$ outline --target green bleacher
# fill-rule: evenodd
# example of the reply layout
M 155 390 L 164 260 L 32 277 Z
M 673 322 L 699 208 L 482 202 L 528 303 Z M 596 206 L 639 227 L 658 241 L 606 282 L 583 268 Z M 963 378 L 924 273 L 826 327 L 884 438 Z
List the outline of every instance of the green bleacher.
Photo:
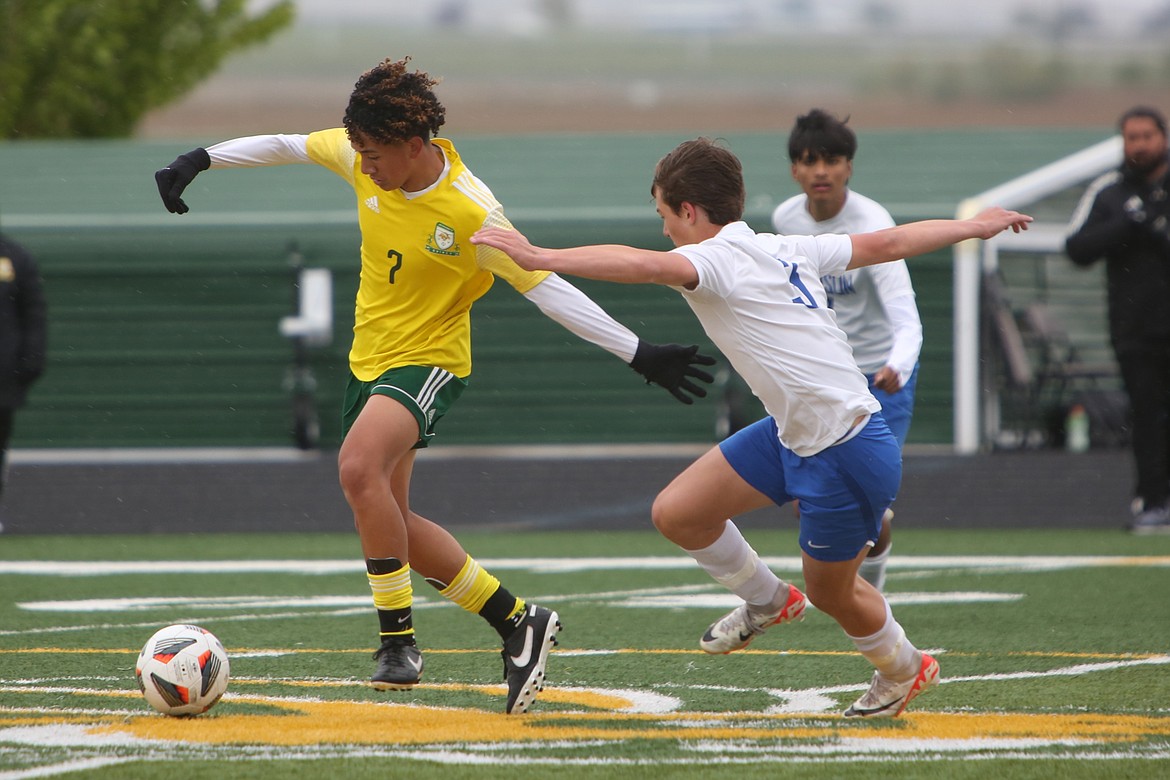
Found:
M 277 446 L 291 444 L 292 404 L 285 382 L 293 347 L 277 330 L 281 318 L 294 312 L 294 294 L 288 247 L 295 243 L 310 266 L 328 267 L 334 274 L 335 343 L 310 352 L 324 447 L 338 445 L 338 417 L 356 286 L 358 237 L 352 192 L 340 179 L 314 166 L 209 172 L 186 191 L 191 214 L 168 215 L 158 200 L 152 172 L 192 146 L 219 139 L 186 142 L 9 142 L 0 145 L 0 228 L 33 250 L 45 276 L 51 324 L 49 369 L 16 422 L 15 447 Z M 501 282 L 474 309 L 475 370 L 471 388 L 439 429 L 444 442 L 458 444 L 547 443 L 688 443 L 713 441 L 716 405 L 709 400 L 684 408 L 608 354 L 571 336 Z M 687 135 L 619 135 L 456 138 L 468 166 L 490 185 L 514 222 L 536 242 L 553 246 L 610 241 L 667 249 L 649 193 L 649 177 L 657 159 Z M 1111 130 L 864 131 L 852 186 L 884 203 L 898 221 L 951 216 L 960 200 L 1103 139 Z M 952 439 L 951 276 L 950 252 L 910 262 L 926 334 L 912 443 L 946 443 Z M 612 314 L 649 340 L 709 344 L 682 299 L 667 288 L 610 285 L 574 280 Z M 765 231 L 772 206 L 797 191 L 789 176 L 782 135 L 729 135 L 726 140 L 746 165 L 749 223 Z

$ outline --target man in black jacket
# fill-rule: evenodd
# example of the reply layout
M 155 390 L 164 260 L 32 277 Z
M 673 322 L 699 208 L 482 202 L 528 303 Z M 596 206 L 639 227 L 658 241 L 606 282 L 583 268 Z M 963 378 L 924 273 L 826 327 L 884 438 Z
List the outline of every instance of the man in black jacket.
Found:
M 1137 474 L 1132 531 L 1139 534 L 1170 533 L 1167 503 L 1170 498 L 1170 194 L 1167 123 L 1161 111 L 1140 105 L 1123 114 L 1119 123 L 1124 149 L 1121 168 L 1099 177 L 1086 191 L 1072 219 L 1065 249 L 1073 262 L 1084 267 L 1105 258 L 1110 335 L 1133 414 L 1132 440 Z
M 46 332 L 46 310 L 39 270 L 30 254 L 15 242 L 0 235 L 0 495 L 2 495 L 6 470 L 6 455 L 15 412 L 24 403 L 28 389 L 43 371 L 45 362 Z

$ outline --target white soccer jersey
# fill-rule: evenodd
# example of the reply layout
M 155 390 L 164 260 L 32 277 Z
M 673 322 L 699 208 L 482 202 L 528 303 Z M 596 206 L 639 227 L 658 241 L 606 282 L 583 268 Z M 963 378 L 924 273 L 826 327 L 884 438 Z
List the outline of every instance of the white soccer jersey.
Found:
M 776 421 L 781 443 L 800 457 L 812 456 L 838 441 L 860 415 L 879 411 L 880 405 L 872 396 L 833 313 L 825 305 L 820 276 L 842 273 L 853 255 L 851 240 L 845 235 L 785 236 L 755 233 L 743 221 L 724 226 L 714 238 L 673 250 L 689 258 L 700 278 L 695 290 L 678 288 L 711 338 Z
M 922 344 L 922 327 L 914 302 L 914 291 L 905 259 L 824 276 L 821 281 L 827 296 L 823 301 L 836 312 L 839 326 L 845 331 L 859 367 L 867 374 L 875 373 L 886 365 L 894 367 L 906 382 L 917 363 Z M 774 231 L 784 235 L 859 234 L 893 227 L 895 223 L 887 210 L 875 201 L 856 192 L 848 191 L 844 207 L 834 218 L 817 222 L 807 210 L 807 195 L 801 194 L 782 202 L 773 212 L 772 221 Z M 909 298 L 901 305 L 887 306 L 898 298 Z

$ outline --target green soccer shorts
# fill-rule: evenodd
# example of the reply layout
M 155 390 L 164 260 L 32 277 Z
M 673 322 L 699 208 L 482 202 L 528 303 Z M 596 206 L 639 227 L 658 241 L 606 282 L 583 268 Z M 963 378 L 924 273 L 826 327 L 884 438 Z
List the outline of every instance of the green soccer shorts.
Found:
M 435 435 L 435 426 L 467 388 L 468 381 L 440 368 L 425 366 L 405 366 L 391 369 L 370 382 L 361 381 L 351 374 L 345 391 L 342 416 L 343 436 L 348 434 L 371 395 L 380 394 L 396 400 L 413 413 L 419 426 L 419 439 L 414 448 L 424 448 Z

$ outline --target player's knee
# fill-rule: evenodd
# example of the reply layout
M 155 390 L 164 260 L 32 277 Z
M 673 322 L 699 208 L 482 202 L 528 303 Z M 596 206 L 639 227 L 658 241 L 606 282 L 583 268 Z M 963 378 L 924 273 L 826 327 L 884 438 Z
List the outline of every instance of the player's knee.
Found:
M 843 605 L 838 589 L 824 587 L 805 581 L 805 595 L 809 602 L 815 605 L 816 609 L 835 620 L 842 610 Z
M 665 488 L 656 498 L 651 509 L 651 519 L 657 530 L 667 539 L 686 550 L 698 550 L 715 542 L 724 531 L 727 523 L 727 515 L 718 509 L 705 508 L 693 491 L 677 490 L 672 485 Z
M 362 496 L 374 489 L 380 477 L 378 470 L 373 467 L 369 459 L 359 454 L 351 454 L 343 453 L 339 456 L 338 465 L 338 471 L 339 481 L 343 492 L 351 504 Z
M 651 520 L 657 530 L 668 539 L 672 539 L 676 532 L 679 522 L 678 514 L 673 510 L 673 503 L 667 490 L 663 490 L 655 499 L 651 508 Z
M 856 608 L 858 602 L 855 584 L 856 578 L 839 581 L 835 580 L 819 580 L 810 581 L 806 578 L 805 587 L 805 594 L 808 601 L 815 605 L 817 610 L 837 620 L 846 615 L 852 614 Z

